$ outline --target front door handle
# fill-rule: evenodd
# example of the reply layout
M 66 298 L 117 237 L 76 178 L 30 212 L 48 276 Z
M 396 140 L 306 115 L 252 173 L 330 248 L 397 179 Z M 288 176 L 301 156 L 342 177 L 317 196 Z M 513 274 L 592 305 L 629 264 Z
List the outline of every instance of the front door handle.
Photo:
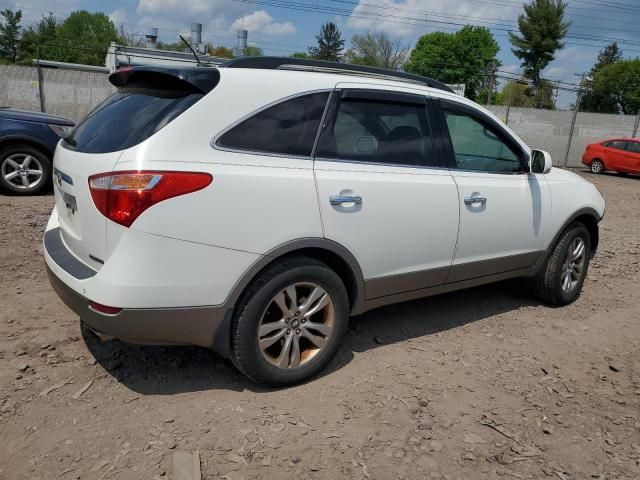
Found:
M 348 203 L 361 204 L 362 202 L 362 197 L 358 196 L 344 195 L 331 195 L 330 198 L 330 204 L 334 206 L 340 205 L 344 203 Z
M 465 197 L 463 202 L 467 205 L 471 205 L 479 203 L 483 205 L 485 205 L 487 200 L 486 197 L 475 196 L 471 196 L 469 197 Z

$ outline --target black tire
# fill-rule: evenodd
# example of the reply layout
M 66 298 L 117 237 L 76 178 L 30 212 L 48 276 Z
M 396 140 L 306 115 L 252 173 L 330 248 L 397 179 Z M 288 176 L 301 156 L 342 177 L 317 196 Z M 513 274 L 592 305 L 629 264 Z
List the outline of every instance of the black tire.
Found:
M 21 144 L 12 144 L 0 150 L 0 187 L 6 191 L 18 195 L 31 195 L 38 194 L 49 185 L 52 175 L 52 171 L 51 160 L 40 150 L 29 145 Z M 42 174 L 37 181 L 33 176 L 28 179 L 34 186 L 24 186 L 14 183 L 6 178 L 6 174 L 9 174 L 15 171 L 15 167 L 9 163 L 12 158 L 19 158 L 23 156 L 29 156 L 35 159 L 30 166 L 30 170 L 40 170 Z
M 559 240 L 555 246 L 544 267 L 535 279 L 536 292 L 539 299 L 549 304 L 557 306 L 566 305 L 575 301 L 579 296 L 581 292 L 583 284 L 587 274 L 591 251 L 590 236 L 588 231 L 582 223 L 574 222 L 564 231 Z M 569 248 L 573 241 L 579 237 L 583 239 L 585 252 L 584 263 L 574 288 L 567 292 L 562 287 L 562 275 Z
M 590 172 L 594 174 L 603 174 L 605 171 L 605 166 L 603 161 L 597 158 L 593 159 L 590 165 Z
M 256 383 L 277 387 L 293 385 L 304 381 L 312 377 L 322 370 L 335 355 L 347 331 L 350 307 L 345 287 L 339 276 L 325 264 L 314 259 L 306 257 L 292 257 L 275 264 L 260 274 L 242 296 L 234 314 L 231 329 L 231 345 L 233 361 L 239 370 Z M 333 328 L 324 345 L 308 362 L 297 367 L 281 368 L 269 362 L 265 357 L 258 342 L 258 332 L 262 319 L 275 296 L 289 286 L 309 281 L 325 290 L 333 303 Z

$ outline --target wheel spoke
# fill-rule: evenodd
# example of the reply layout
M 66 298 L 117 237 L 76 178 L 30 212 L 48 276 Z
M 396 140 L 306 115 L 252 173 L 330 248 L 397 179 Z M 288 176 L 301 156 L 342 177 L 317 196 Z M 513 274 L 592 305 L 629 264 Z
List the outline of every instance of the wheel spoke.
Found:
M 32 159 L 32 157 L 30 156 L 26 156 L 23 161 L 22 163 L 22 167 L 26 169 L 28 168 L 31 163 Z
M 259 337 L 264 337 L 277 330 L 284 329 L 286 330 L 287 326 L 283 318 L 281 320 L 273 322 L 266 323 L 260 326 L 258 333 Z
M 321 348 L 325 345 L 326 341 L 326 339 L 320 336 L 316 335 L 312 333 L 309 330 L 305 329 L 303 330 L 302 331 L 302 335 L 313 343 L 316 347 Z
M 299 340 L 300 339 L 299 335 L 292 335 L 292 343 L 291 356 L 289 364 L 289 368 L 297 368 L 300 364 L 301 358 L 301 354 Z
M 309 329 L 314 330 L 323 335 L 326 336 L 330 335 L 332 330 L 332 326 L 320 323 L 312 322 L 308 322 L 303 325 L 304 330 L 305 329 Z
M 30 169 L 27 171 L 28 175 L 30 175 L 40 177 L 43 175 L 43 172 L 39 170 L 34 169 Z
M 291 349 L 292 343 L 292 337 L 295 335 L 289 335 L 285 337 L 285 342 L 279 356 L 276 361 L 277 365 L 281 368 L 286 368 L 289 366 Z
M 18 171 L 14 171 L 10 173 L 4 176 L 7 181 L 13 180 L 12 179 L 19 175 L 19 173 Z
M 568 270 L 563 273 L 562 286 L 563 290 L 567 291 L 569 287 L 571 274 L 569 270 Z
M 309 309 L 311 305 L 319 299 L 325 292 L 321 287 L 317 287 L 312 290 L 309 296 L 304 303 L 299 307 L 299 311 L 306 316 Z
M 324 295 L 322 295 L 315 305 L 306 311 L 304 315 L 305 317 L 309 318 L 316 314 L 328 305 L 331 301 L 329 295 L 323 291 Z
M 6 159 L 6 161 L 10 166 L 17 170 L 18 168 L 19 170 L 20 166 L 17 162 L 10 158 Z
M 280 309 L 283 315 L 286 316 L 290 316 L 291 314 L 290 310 L 289 309 L 286 304 L 285 296 L 284 291 L 279 293 L 275 296 L 273 300 Z
M 290 314 L 292 314 L 293 315 L 298 307 L 296 287 L 294 285 L 290 285 L 292 286 L 287 287 L 285 291 L 290 301 Z
M 30 183 L 28 178 L 26 175 L 21 177 L 23 187 L 29 187 L 30 185 Z
M 573 250 L 572 254 L 572 258 L 574 261 L 577 260 L 581 258 L 584 252 L 585 246 L 584 242 L 580 239 L 577 239 L 574 250 Z
M 283 329 L 283 330 L 272 336 L 262 339 L 259 340 L 259 345 L 262 350 L 264 350 L 270 347 L 271 346 L 283 337 L 286 333 L 286 329 Z

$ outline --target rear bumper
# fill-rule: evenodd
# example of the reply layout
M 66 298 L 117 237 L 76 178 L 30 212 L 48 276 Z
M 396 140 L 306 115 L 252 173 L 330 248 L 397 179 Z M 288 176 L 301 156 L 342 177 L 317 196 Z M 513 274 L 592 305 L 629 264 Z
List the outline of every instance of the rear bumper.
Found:
M 116 315 L 108 315 L 97 312 L 90 308 L 88 299 L 63 282 L 47 265 L 46 268 L 52 287 L 65 304 L 78 315 L 89 328 L 97 333 L 112 336 L 126 342 L 138 344 L 171 345 L 197 345 L 205 347 L 212 347 L 218 344 L 216 333 L 220 326 L 227 322 L 232 310 L 221 307 L 200 307 L 145 309 L 124 309 Z

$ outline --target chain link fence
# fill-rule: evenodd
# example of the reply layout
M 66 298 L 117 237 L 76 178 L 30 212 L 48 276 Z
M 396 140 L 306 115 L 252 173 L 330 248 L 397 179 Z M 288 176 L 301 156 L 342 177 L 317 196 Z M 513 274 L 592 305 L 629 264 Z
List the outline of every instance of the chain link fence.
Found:
M 109 82 L 107 73 L 62 69 L 42 68 L 40 76 L 37 67 L 10 65 L 0 65 L 0 106 L 12 107 L 26 110 L 41 111 L 66 117 L 77 122 L 83 118 L 99 103 L 116 90 Z
M 572 130 L 574 111 L 550 110 L 500 106 L 490 106 L 490 110 L 500 118 L 531 147 L 547 150 L 551 153 L 556 166 L 581 167 L 581 157 L 587 144 L 608 138 L 636 136 L 638 128 L 637 117 L 628 115 L 599 114 L 580 112 L 575 116 L 575 124 Z M 0 65 L 0 105 L 35 111 L 42 111 L 67 117 L 78 122 L 115 89 L 109 82 L 107 73 L 65 69 L 41 68 L 40 80 L 37 67 L 9 65 Z

